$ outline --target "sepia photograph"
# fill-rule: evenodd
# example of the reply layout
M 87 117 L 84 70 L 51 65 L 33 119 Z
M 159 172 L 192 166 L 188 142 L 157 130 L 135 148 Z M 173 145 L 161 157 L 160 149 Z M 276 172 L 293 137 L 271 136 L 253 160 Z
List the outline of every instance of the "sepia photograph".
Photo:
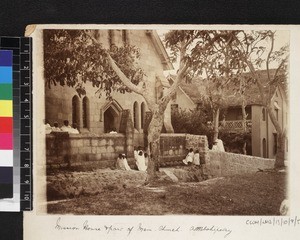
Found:
M 289 163 L 289 59 L 290 32 L 286 30 L 224 29 L 144 29 L 120 28 L 94 29 L 78 27 L 74 29 L 50 28 L 41 30 L 42 54 L 41 81 L 44 87 L 42 134 L 45 148 L 44 168 L 46 177 L 44 206 L 46 214 L 75 215 L 213 215 L 270 216 L 289 215 L 288 167 Z

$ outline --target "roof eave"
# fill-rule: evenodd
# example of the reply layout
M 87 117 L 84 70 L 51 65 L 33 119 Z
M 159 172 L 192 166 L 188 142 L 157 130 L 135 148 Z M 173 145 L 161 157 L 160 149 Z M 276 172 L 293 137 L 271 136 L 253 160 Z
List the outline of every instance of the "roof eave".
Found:
M 170 60 L 167 52 L 161 40 L 156 31 L 152 30 L 147 30 L 146 34 L 150 36 L 153 43 L 158 53 L 160 58 L 163 65 L 164 70 L 174 70 L 174 67 Z

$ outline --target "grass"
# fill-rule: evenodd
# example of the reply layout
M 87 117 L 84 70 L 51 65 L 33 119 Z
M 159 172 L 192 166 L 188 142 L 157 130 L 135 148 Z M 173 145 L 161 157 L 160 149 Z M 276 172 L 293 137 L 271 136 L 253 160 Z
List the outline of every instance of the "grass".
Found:
M 168 184 L 161 182 L 155 183 L 150 186 L 141 186 L 121 189 L 110 187 L 103 189 L 101 193 L 93 196 L 81 196 L 67 201 L 48 203 L 48 212 L 56 214 L 77 214 L 82 215 L 86 214 L 93 215 L 160 215 L 179 214 L 202 215 L 279 215 L 279 208 L 281 203 L 286 197 L 286 174 L 277 172 L 259 172 L 254 174 L 240 175 L 228 177 L 212 179 L 206 181 L 200 182 Z

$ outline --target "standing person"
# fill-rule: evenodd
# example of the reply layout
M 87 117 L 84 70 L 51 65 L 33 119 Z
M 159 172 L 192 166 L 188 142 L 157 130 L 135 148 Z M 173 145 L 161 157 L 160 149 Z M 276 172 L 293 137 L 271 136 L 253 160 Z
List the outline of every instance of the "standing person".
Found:
M 189 152 L 186 157 L 183 161 L 184 164 L 187 165 L 188 165 L 188 164 L 193 162 L 194 155 L 193 148 L 190 148 Z
M 220 139 L 215 139 L 217 140 L 213 143 L 212 150 L 214 151 L 218 151 L 225 152 L 224 145 L 223 146 L 223 141 Z

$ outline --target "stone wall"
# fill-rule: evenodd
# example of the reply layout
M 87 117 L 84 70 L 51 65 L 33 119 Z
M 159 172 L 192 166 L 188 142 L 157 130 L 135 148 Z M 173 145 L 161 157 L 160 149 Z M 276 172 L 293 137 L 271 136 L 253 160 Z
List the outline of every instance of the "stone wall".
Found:
M 46 135 L 46 150 L 47 166 L 51 168 L 85 166 L 91 168 L 101 168 L 114 167 L 118 154 L 123 153 L 127 154 L 129 165 L 134 166 L 133 152 L 132 127 L 126 126 L 126 136 L 123 134 L 103 134 L 96 136 L 81 134 L 69 134 L 63 132 L 53 133 Z M 161 141 L 160 145 L 161 149 L 160 164 L 161 167 L 178 165 L 182 165 L 182 161 L 185 157 L 187 153 L 187 149 L 192 148 L 195 150 L 199 150 L 201 158 L 208 160 L 208 145 L 206 136 L 201 136 L 186 134 L 161 134 Z
M 209 160 L 207 164 L 207 169 L 210 175 L 214 177 L 221 176 L 226 176 L 238 174 L 250 173 L 254 173 L 261 169 L 270 169 L 274 167 L 275 159 L 269 159 L 252 156 L 237 154 L 224 152 L 210 151 L 209 150 L 208 155 Z
M 161 153 L 160 160 L 160 166 L 164 167 L 165 166 L 181 165 L 183 160 L 186 156 L 188 152 L 187 149 L 193 148 L 194 151 L 199 149 L 200 157 L 207 161 L 208 161 L 208 145 L 207 136 L 186 134 L 161 134 L 160 143 L 160 149 Z
M 73 134 L 69 135 L 66 133 L 54 133 L 46 135 L 46 150 L 47 166 L 51 168 L 51 167 L 82 166 L 87 166 L 93 168 L 100 168 L 113 167 L 118 156 L 118 154 L 126 152 L 126 148 L 125 141 L 126 143 L 125 135 L 121 134 L 104 134 L 97 136 L 81 135 L 77 135 Z

